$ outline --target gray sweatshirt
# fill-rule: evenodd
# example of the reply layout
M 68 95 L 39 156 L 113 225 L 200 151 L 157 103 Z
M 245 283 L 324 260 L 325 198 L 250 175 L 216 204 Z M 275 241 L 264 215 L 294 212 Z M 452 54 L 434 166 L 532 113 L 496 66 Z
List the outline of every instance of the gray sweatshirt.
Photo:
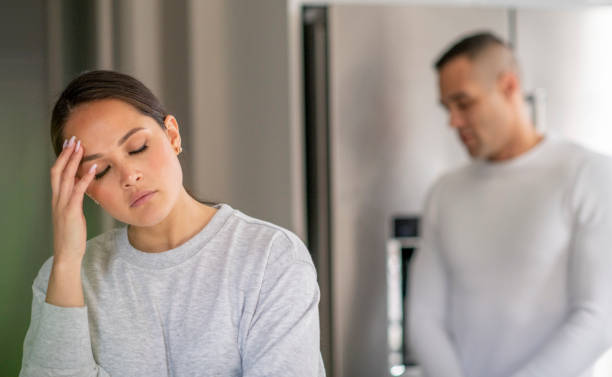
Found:
M 175 249 L 160 253 L 144 253 L 132 247 L 127 239 L 127 227 L 112 230 L 89 241 L 81 270 L 86 307 L 66 308 L 49 305 L 45 300 L 52 259 L 44 264 L 33 284 L 32 318 L 25 340 L 21 377 L 68 376 L 154 377 L 159 376 L 325 376 L 319 348 L 318 288 L 315 269 L 307 249 L 295 235 L 284 229 L 247 216 L 227 205 L 221 205 L 209 224 L 195 236 Z

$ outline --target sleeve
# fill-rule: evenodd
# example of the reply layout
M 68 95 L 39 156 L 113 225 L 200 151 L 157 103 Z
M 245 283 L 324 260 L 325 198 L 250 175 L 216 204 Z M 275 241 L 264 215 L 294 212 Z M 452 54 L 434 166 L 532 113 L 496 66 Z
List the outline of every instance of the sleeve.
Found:
M 246 338 L 243 354 L 243 377 L 303 376 L 308 377 L 324 377 L 325 373 L 320 353 L 318 304 L 319 300 L 319 290 L 316 278 L 316 272 L 306 248 L 297 238 L 293 239 L 285 235 L 280 235 L 272 245 L 261 287 L 257 304 L 253 314 Z
M 53 259 L 49 259 L 41 269 L 33 285 L 33 295 L 31 321 L 25 339 L 22 366 L 19 376 L 24 377 L 95 377 L 111 377 L 95 363 L 91 347 L 88 322 L 87 307 L 71 308 L 58 307 L 45 302 L 46 294 L 46 289 Z
M 565 321 L 556 332 L 527 363 L 511 377 L 537 377 L 541 376 L 574 377 L 587 370 L 610 345 L 610 328 L 612 289 L 612 211 L 612 165 L 608 159 L 601 157 L 588 162 L 580 169 L 571 192 L 568 197 L 569 209 L 573 219 L 572 247 L 568 267 L 568 286 L 569 312 Z
M 447 313 L 447 272 L 439 249 L 436 229 L 434 224 L 436 199 L 434 192 L 435 187 L 430 194 L 424 213 L 423 222 L 422 243 L 416 254 L 410 270 L 408 311 L 409 315 L 409 343 L 425 373 L 426 377 L 464 377 L 463 372 L 453 344 L 446 329 Z

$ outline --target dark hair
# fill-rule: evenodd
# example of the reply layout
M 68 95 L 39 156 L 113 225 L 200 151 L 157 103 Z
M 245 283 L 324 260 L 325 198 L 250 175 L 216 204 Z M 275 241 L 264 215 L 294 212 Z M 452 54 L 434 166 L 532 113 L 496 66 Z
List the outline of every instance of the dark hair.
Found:
M 511 49 L 511 46 L 502 40 L 502 39 L 490 32 L 479 32 L 465 37 L 453 45 L 447 50 L 442 55 L 435 63 L 435 67 L 437 71 L 440 71 L 443 66 L 453 59 L 460 56 L 466 56 L 470 59 L 473 59 L 489 47 L 495 45 L 505 47 Z
M 72 80 L 60 95 L 53 109 L 51 121 L 51 136 L 53 148 L 56 155 L 61 152 L 64 139 L 63 131 L 65 124 L 71 113 L 78 105 L 102 99 L 118 99 L 131 105 L 143 114 L 152 117 L 163 129 L 165 119 L 168 114 L 160 102 L 150 90 L 140 81 L 128 75 L 113 71 L 103 70 L 97 70 L 84 73 Z

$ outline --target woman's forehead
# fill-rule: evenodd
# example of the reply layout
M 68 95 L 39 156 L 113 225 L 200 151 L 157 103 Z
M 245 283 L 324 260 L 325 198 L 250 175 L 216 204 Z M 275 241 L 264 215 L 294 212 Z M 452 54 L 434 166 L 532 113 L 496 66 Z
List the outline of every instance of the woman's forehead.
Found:
M 153 126 L 159 127 L 153 119 L 141 113 L 131 105 L 119 100 L 113 99 L 104 99 L 82 104 L 76 107 L 69 116 L 64 129 L 64 137 L 69 138 L 73 136 L 83 140 L 89 139 L 94 140 L 98 139 L 119 138 L 129 131 L 136 127 L 149 128 Z

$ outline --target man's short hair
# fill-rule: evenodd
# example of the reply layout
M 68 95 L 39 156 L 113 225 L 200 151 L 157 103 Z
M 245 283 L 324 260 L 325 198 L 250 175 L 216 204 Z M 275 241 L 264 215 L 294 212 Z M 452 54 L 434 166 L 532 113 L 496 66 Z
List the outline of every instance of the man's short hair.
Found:
M 479 55 L 490 47 L 493 46 L 505 47 L 511 50 L 511 46 L 502 40 L 502 39 L 490 32 L 480 32 L 463 38 L 448 49 L 435 63 L 435 68 L 438 72 L 450 61 L 459 56 L 465 56 L 471 60 L 475 59 Z

